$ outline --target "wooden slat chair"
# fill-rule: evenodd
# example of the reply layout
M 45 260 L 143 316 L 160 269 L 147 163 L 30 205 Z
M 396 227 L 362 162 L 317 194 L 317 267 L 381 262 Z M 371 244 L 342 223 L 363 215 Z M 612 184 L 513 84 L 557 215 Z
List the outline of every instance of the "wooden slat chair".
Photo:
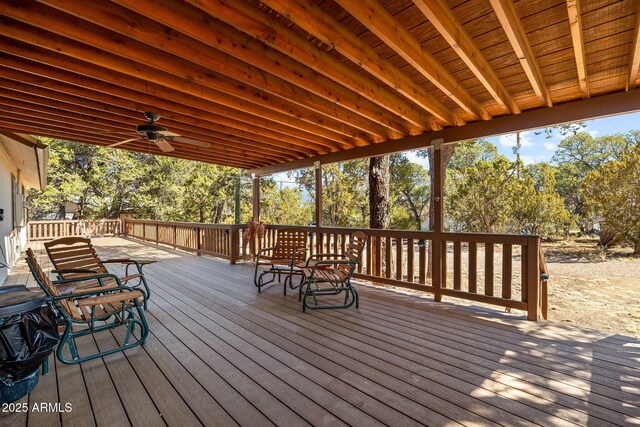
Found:
M 56 356 L 62 363 L 69 364 L 79 363 L 131 348 L 144 343 L 149 331 L 148 326 L 140 300 L 144 297 L 143 292 L 128 286 L 123 286 L 117 276 L 107 273 L 56 281 L 51 281 L 41 268 L 31 248 L 26 250 L 26 260 L 30 270 L 38 284 L 54 304 L 62 319 L 63 333 L 56 351 Z M 79 355 L 75 339 L 84 336 L 120 327 L 126 328 L 126 334 L 120 346 L 85 355 Z M 74 293 L 64 294 L 60 292 L 60 284 L 93 281 L 99 285 L 87 290 L 75 289 Z M 101 286 L 107 280 L 115 282 L 115 286 Z M 140 329 L 138 336 L 131 341 L 137 325 Z M 64 348 L 69 349 L 70 359 L 65 355 Z
M 258 288 L 259 294 L 262 287 L 275 281 L 277 274 L 278 282 L 282 282 L 281 275 L 285 274 L 284 287 L 284 293 L 286 296 L 287 286 L 287 282 L 292 290 L 296 288 L 300 285 L 294 285 L 293 280 L 293 276 L 302 274 L 295 266 L 306 259 L 307 247 L 307 233 L 305 230 L 296 228 L 277 229 L 276 242 L 273 247 L 261 249 L 256 255 L 254 277 L 254 283 Z M 271 275 L 271 279 L 265 281 L 265 276 Z M 261 270 L 260 267 L 267 267 L 266 270 Z
M 67 237 L 44 243 L 45 248 L 58 274 L 58 279 L 63 279 L 67 289 L 61 289 L 62 294 L 77 289 L 82 290 L 88 287 L 94 287 L 98 284 L 94 281 L 83 280 L 85 276 L 99 274 L 110 274 L 104 264 L 116 263 L 125 265 L 125 276 L 119 278 L 120 283 L 139 289 L 143 294 L 144 308 L 147 309 L 147 301 L 150 296 L 150 290 L 142 269 L 142 266 L 156 262 L 152 260 L 133 260 L 125 258 L 101 260 L 97 254 L 89 238 L 78 237 Z M 112 278 L 104 278 L 102 282 L 103 286 L 116 286 L 116 281 Z M 137 272 L 129 275 L 129 270 L 133 265 Z M 83 279 L 75 282 L 70 279 Z
M 361 259 L 363 251 L 367 241 L 367 236 L 362 232 L 358 231 L 351 234 L 346 250 L 343 254 L 334 254 L 330 253 L 318 254 L 309 257 L 302 269 L 303 278 L 299 291 L 299 298 L 303 305 L 303 313 L 308 308 L 312 309 L 349 308 L 355 303 L 356 308 L 359 308 L 359 297 L 357 291 L 351 283 L 351 279 Z M 341 304 L 320 304 L 317 297 L 325 295 L 338 295 L 344 292 L 344 299 Z M 312 305 L 308 304 L 310 300 L 314 301 Z

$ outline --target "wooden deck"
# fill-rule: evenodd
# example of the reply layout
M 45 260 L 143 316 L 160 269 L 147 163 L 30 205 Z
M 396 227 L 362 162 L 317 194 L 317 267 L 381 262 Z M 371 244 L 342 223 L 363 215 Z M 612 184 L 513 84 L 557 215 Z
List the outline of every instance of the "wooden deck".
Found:
M 147 269 L 153 293 L 147 314 L 151 330 L 146 346 L 74 366 L 63 365 L 51 358 L 50 372 L 27 398 L 29 413 L 0 414 L 1 426 L 105 426 L 280 425 L 457 425 L 640 425 L 640 340 L 549 322 L 532 323 L 509 314 L 435 303 L 430 299 L 404 295 L 360 285 L 361 309 L 302 312 L 295 293 L 283 296 L 280 286 L 268 288 L 259 296 L 252 282 L 252 268 L 118 238 L 94 239 L 101 256 L 124 255 L 161 260 Z M 85 349 L 108 346 L 121 337 L 107 332 L 81 342 Z M 71 412 L 32 411 L 34 403 L 71 403 Z M 6 284 L 34 282 L 21 262 Z M 41 243 L 32 243 L 44 262 Z

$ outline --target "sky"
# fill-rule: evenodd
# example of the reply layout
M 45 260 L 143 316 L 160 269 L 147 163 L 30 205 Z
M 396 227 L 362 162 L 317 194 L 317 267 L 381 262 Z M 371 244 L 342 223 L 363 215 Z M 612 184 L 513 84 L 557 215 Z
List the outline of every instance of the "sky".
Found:
M 535 135 L 536 130 L 521 132 L 521 159 L 526 164 L 550 161 L 562 136 L 556 133 L 551 136 L 548 140 L 546 134 Z M 625 133 L 631 130 L 640 129 L 640 113 L 631 113 L 633 114 L 618 115 L 594 120 L 586 121 L 586 131 L 590 133 L 593 137 L 618 133 Z M 515 160 L 516 156 L 513 152 L 513 148 L 516 144 L 516 134 L 507 134 L 502 136 L 487 138 L 489 142 L 496 146 L 499 152 L 511 160 Z M 428 167 L 426 159 L 417 158 L 414 153 L 408 153 L 408 157 L 413 161 L 422 165 L 426 168 Z
M 562 137 L 559 133 L 554 134 L 548 139 L 546 134 L 536 135 L 534 130 L 521 133 L 521 159 L 526 164 L 550 161 Z M 631 130 L 640 129 L 640 112 L 586 121 L 586 131 L 591 133 L 593 137 L 618 133 L 625 133 Z M 496 146 L 499 153 L 514 161 L 516 156 L 513 152 L 513 148 L 516 144 L 516 134 L 508 134 L 495 137 L 487 138 L 489 142 Z M 282 185 L 295 187 L 295 183 L 291 182 L 286 173 L 272 175 L 276 181 L 282 181 Z M 414 152 L 407 152 L 409 159 L 428 168 L 427 159 L 418 158 Z

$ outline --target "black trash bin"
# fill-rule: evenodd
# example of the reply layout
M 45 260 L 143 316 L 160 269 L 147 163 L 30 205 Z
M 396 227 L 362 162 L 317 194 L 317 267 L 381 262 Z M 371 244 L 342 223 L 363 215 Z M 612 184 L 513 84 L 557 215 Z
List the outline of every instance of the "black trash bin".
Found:
M 58 330 L 56 316 L 54 312 L 46 302 L 46 297 L 42 292 L 29 290 L 24 286 L 12 286 L 0 287 L 0 403 L 10 403 L 20 398 L 30 392 L 38 382 L 39 368 L 55 347 L 58 341 Z

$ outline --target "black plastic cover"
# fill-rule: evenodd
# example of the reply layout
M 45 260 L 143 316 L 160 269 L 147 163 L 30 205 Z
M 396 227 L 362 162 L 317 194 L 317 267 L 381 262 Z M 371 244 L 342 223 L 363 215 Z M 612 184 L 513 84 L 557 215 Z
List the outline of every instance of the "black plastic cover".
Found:
M 56 346 L 59 339 L 56 313 L 45 301 L 43 293 L 20 290 L 15 290 L 8 292 L 0 293 L 0 309 L 6 315 L 0 315 L 0 381 L 9 386 L 28 377 L 38 370 L 40 366 Z M 23 311 L 17 312 L 18 307 Z M 25 292 L 32 295 L 27 296 Z

